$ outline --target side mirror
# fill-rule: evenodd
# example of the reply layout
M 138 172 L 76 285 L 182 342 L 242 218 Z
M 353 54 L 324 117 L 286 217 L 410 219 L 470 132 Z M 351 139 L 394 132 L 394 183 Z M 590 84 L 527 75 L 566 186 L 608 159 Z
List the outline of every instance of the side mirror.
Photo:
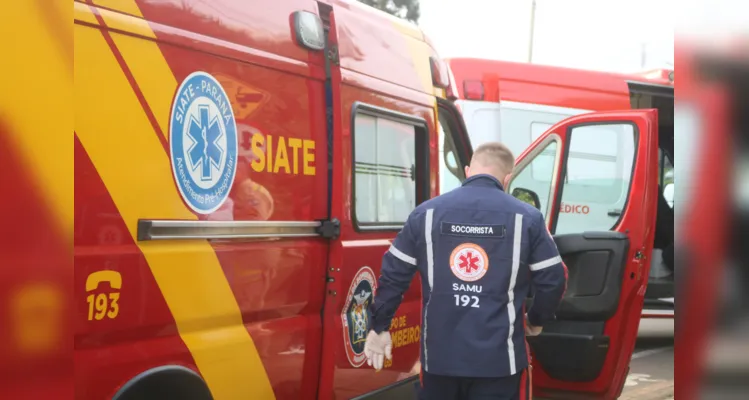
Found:
M 540 198 L 537 193 L 529 189 L 519 187 L 512 190 L 512 196 L 518 199 L 531 205 L 540 210 L 541 206 Z

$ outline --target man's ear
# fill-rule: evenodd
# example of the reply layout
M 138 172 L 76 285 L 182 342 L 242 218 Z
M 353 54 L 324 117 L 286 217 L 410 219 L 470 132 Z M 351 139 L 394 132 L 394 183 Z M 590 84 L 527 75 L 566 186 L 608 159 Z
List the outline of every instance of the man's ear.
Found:
M 470 177 L 470 166 L 466 165 L 464 168 L 464 171 L 466 178 Z
M 510 182 L 512 178 L 512 173 L 510 173 L 506 175 L 506 176 L 503 183 L 503 186 L 505 190 L 508 190 Z

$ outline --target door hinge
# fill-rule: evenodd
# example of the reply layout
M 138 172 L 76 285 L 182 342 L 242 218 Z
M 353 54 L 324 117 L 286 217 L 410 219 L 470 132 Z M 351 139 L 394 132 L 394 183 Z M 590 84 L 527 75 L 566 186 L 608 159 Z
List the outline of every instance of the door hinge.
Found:
M 326 54 L 327 58 L 329 59 L 331 63 L 337 66 L 339 65 L 339 57 L 338 46 L 334 44 L 328 46 Z
M 315 230 L 324 238 L 334 240 L 338 238 L 340 234 L 340 221 L 336 218 L 329 220 L 321 220 L 321 225 Z
M 326 275 L 326 281 L 327 283 L 331 283 L 335 282 L 335 278 L 331 275 L 336 272 L 340 272 L 340 268 L 336 268 L 330 267 Z

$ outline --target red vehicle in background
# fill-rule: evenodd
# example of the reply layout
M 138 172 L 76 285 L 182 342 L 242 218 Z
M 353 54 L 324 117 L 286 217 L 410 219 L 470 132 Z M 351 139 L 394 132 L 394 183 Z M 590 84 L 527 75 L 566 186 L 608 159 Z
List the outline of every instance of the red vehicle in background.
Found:
M 643 317 L 660 318 L 674 318 L 674 209 L 684 199 L 680 191 L 674 196 L 674 71 L 665 69 L 652 70 L 630 75 L 600 72 L 531 64 L 477 59 L 457 58 L 447 60 L 455 81 L 455 102 L 461 111 L 474 147 L 490 139 L 504 142 L 518 155 L 552 125 L 568 117 L 596 112 L 655 108 L 658 112 L 657 162 L 659 191 L 656 222 L 649 228 L 655 230 L 653 256 L 645 261 L 650 264 L 649 280 Z M 588 128 L 572 145 L 559 211 L 561 216 L 551 233 L 557 234 L 614 229 L 620 221 L 628 187 L 633 159 L 637 151 L 630 140 L 614 130 L 602 128 L 598 129 Z M 601 277 L 591 276 L 590 285 L 597 285 Z M 452 181 L 443 186 L 443 190 L 457 183 Z
M 421 302 L 418 281 L 408 291 L 391 327 L 394 360 L 378 373 L 365 364 L 362 344 L 369 328 L 366 311 L 376 287 L 381 258 L 413 207 L 439 193 L 444 178 L 461 179 L 473 149 L 461 115 L 444 93 L 451 83 L 448 70 L 420 29 L 355 2 L 301 0 L 200 2 L 196 1 L 90 0 L 74 2 L 75 156 L 74 268 L 75 390 L 79 399 L 309 399 L 390 398 L 413 394 L 419 371 Z M 623 198 L 615 228 L 557 234 L 556 241 L 570 271 L 568 291 L 555 324 L 530 343 L 534 356 L 534 391 L 543 397 L 610 399 L 620 394 L 626 376 L 648 277 L 658 185 L 658 112 L 629 109 L 573 116 L 549 126 L 518 159 L 518 172 L 509 189 L 527 195 L 545 213 L 551 232 L 558 232 L 566 215 L 561 206 L 578 136 L 590 129 L 611 129 L 631 150 Z

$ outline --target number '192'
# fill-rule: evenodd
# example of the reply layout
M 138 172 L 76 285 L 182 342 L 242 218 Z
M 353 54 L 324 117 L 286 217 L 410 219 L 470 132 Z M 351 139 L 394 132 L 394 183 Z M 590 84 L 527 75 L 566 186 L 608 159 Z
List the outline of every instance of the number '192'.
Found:
M 470 307 L 479 308 L 479 296 L 460 295 L 456 294 L 453 296 L 455 297 L 456 305 L 457 306 L 467 307 L 470 303 Z

